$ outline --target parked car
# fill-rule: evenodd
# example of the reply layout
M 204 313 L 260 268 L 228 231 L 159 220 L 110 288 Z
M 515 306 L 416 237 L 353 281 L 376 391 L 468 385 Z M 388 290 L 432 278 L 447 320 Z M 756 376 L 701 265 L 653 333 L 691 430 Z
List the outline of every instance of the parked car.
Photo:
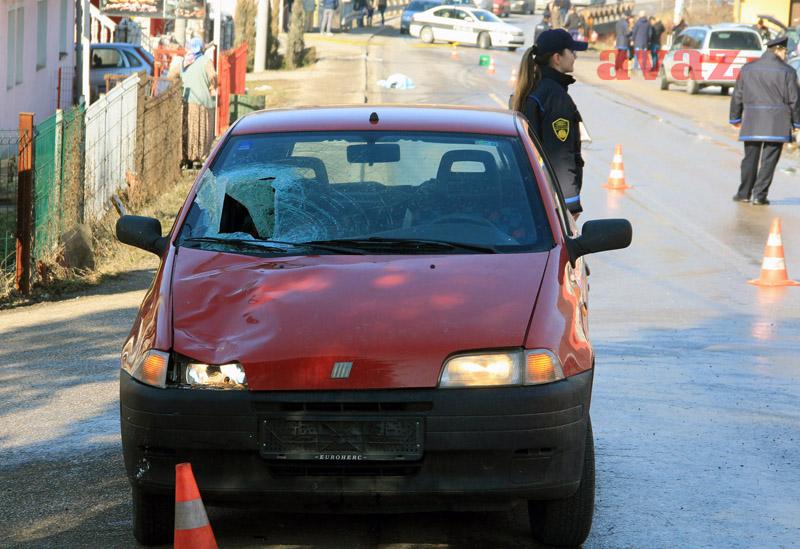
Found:
M 798 83 L 800 86 L 800 57 L 796 56 L 794 57 L 788 61 L 788 63 L 796 72 L 798 76 Z
M 738 72 L 745 63 L 759 58 L 765 49 L 760 36 L 752 27 L 736 24 L 719 24 L 711 26 L 694 26 L 685 28 L 673 42 L 671 47 L 665 56 L 659 73 L 661 90 L 667 90 L 670 84 L 684 85 L 689 94 L 695 94 L 705 86 L 719 86 L 723 95 L 727 94 L 734 86 Z M 695 52 L 691 55 L 699 57 L 696 70 L 687 69 L 677 76 L 672 69 L 677 65 L 690 65 L 690 54 L 677 52 Z
M 509 17 L 511 10 L 511 0 L 492 0 L 492 13 L 500 17 Z
M 141 47 L 133 44 L 125 43 L 103 43 L 101 44 L 92 44 L 90 50 L 90 85 L 92 96 L 97 97 L 101 93 L 106 92 L 106 75 L 114 75 L 127 76 L 144 70 L 149 76 L 153 76 L 154 61 L 153 56 Z
M 587 274 L 582 255 L 629 246 L 632 228 L 625 219 L 586 221 L 579 235 L 550 168 L 520 113 L 474 109 L 372 106 L 262 111 L 241 118 L 222 139 L 196 181 L 167 236 L 156 219 L 125 215 L 116 222 L 118 239 L 156 254 L 161 262 L 122 349 L 120 381 L 121 439 L 127 475 L 133 490 L 133 531 L 140 544 L 168 543 L 173 533 L 175 463 L 190 461 L 204 501 L 212 505 L 257 503 L 284 510 L 400 510 L 422 505 L 426 510 L 489 509 L 527 501 L 533 538 L 545 544 L 579 546 L 591 530 L 595 473 L 590 408 L 595 355 L 587 334 Z
M 512 13 L 533 14 L 535 10 L 536 6 L 536 0 L 511 0 L 510 5 L 510 10 Z
M 434 7 L 443 4 L 442 0 L 412 0 L 403 10 L 401 14 L 400 27 L 400 34 L 407 34 L 409 31 L 409 27 L 411 23 L 413 16 L 417 13 L 423 12 Z
M 437 40 L 470 44 L 476 44 L 483 49 L 487 49 L 493 46 L 506 47 L 511 51 L 523 46 L 525 40 L 523 30 L 518 27 L 502 22 L 493 14 L 483 9 L 454 6 L 438 6 L 414 16 L 409 30 L 411 35 L 420 38 L 423 42 L 431 43 Z

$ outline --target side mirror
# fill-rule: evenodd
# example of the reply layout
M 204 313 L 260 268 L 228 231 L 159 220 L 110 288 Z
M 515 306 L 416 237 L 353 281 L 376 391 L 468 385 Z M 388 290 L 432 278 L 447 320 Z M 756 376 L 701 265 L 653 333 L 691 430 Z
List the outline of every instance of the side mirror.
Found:
M 116 233 L 117 239 L 121 242 L 161 256 L 166 248 L 168 240 L 166 237 L 162 237 L 162 231 L 160 221 L 156 219 L 147 217 L 128 215 L 124 215 L 117 219 L 116 228 Z
M 605 219 L 588 221 L 582 225 L 582 234 L 570 241 L 570 254 L 573 262 L 583 255 L 604 251 L 625 248 L 629 246 L 632 240 L 632 227 L 628 219 Z

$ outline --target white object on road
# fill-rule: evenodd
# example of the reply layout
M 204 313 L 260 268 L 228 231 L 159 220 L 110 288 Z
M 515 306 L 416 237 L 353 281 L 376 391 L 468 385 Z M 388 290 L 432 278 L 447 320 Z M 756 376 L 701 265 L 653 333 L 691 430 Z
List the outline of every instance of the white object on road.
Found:
M 396 73 L 389 76 L 387 79 L 378 81 L 378 85 L 385 88 L 406 90 L 415 88 L 413 81 L 406 75 L 400 73 Z

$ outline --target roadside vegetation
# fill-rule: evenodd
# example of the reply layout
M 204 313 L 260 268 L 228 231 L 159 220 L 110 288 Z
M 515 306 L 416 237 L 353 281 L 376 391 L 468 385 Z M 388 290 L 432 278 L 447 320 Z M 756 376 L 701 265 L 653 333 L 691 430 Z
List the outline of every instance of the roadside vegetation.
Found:
M 64 266 L 64 246 L 59 246 L 53 252 L 36 262 L 34 266 L 37 276 L 29 296 L 23 296 L 14 290 L 14 272 L 3 272 L 0 281 L 0 309 L 12 307 L 69 296 L 96 286 L 130 271 L 157 267 L 158 261 L 154 255 L 118 242 L 115 236 L 115 224 L 119 215 L 113 208 L 101 220 L 88 225 L 95 264 L 94 269 L 72 269 Z M 161 221 L 163 232 L 169 230 L 192 185 L 197 172 L 192 170 L 183 171 L 181 179 L 168 191 L 135 210 L 127 210 L 131 214 L 155 217 Z M 120 198 L 125 205 L 125 196 Z

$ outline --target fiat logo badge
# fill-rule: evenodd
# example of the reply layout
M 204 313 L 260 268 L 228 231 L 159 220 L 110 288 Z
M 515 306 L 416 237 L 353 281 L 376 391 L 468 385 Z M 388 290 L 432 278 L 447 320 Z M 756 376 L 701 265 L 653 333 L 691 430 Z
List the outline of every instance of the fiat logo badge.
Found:
M 349 378 L 353 363 L 351 362 L 336 362 L 333 366 L 331 374 L 331 378 L 336 379 L 342 379 Z

